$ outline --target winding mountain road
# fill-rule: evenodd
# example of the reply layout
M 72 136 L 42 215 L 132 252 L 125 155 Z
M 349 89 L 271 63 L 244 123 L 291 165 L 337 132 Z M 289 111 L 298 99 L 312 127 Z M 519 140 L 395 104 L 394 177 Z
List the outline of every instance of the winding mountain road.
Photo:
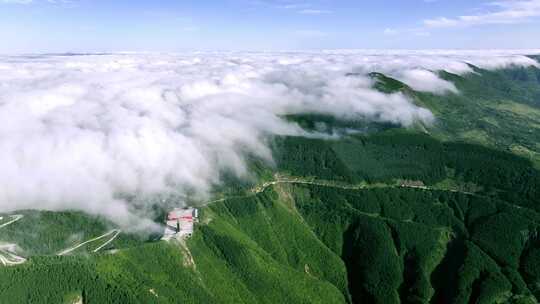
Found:
M 21 264 L 27 261 L 22 257 L 15 254 L 17 248 L 16 244 L 9 243 L 7 244 L 0 244 L 0 263 L 5 266 L 9 266 Z M 16 214 L 18 215 L 10 215 L 11 220 L 7 222 L 0 225 L 0 229 L 8 226 L 22 219 L 25 215 Z
M 18 214 L 16 215 L 10 215 L 9 217 L 13 218 L 12 219 L 12 220 L 7 222 L 0 225 L 0 229 L 12 224 L 16 222 L 24 217 L 24 215 Z
M 118 229 L 114 229 L 102 235 L 92 239 L 88 240 L 77 245 L 64 250 L 57 254 L 58 256 L 62 256 L 67 254 L 83 246 L 92 242 L 94 242 L 104 238 L 110 235 L 112 235 L 112 237 L 104 243 L 95 249 L 94 248 L 93 252 L 97 252 L 113 241 L 121 232 L 122 231 Z
M 293 178 L 289 179 L 279 179 L 271 181 L 266 182 L 259 186 L 250 190 L 254 193 L 258 193 L 262 192 L 267 188 L 274 185 L 281 184 L 296 184 L 313 185 L 326 187 L 330 187 L 348 190 L 357 190 L 373 188 L 368 185 L 351 185 L 337 184 L 330 181 L 318 181 L 304 180 L 300 178 Z M 464 194 L 469 195 L 475 195 L 475 193 L 457 190 L 455 189 L 443 189 L 426 186 L 406 185 L 393 185 L 390 184 L 386 185 L 381 185 L 377 187 L 384 188 L 408 188 L 433 191 L 431 190 L 445 191 Z

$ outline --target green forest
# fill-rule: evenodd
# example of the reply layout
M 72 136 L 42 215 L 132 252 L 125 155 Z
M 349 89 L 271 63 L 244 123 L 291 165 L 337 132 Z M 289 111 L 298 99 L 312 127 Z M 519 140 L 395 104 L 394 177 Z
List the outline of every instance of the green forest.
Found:
M 442 77 L 453 82 L 461 93 L 441 96 L 417 92 L 396 80 L 379 73 L 371 73 L 376 88 L 383 92 L 406 94 L 417 103 L 432 110 L 438 119 L 433 126 L 415 125 L 407 129 L 375 122 L 341 120 L 316 114 L 293 115 L 286 118 L 310 132 L 338 132 L 339 136 L 310 138 L 287 136 L 273 138 L 271 145 L 274 161 L 270 164 L 251 157 L 249 165 L 256 178 L 247 182 L 224 174 L 224 184 L 214 192 L 220 200 L 208 205 L 200 205 L 200 219 L 191 238 L 176 242 L 157 241 L 154 236 L 123 232 L 101 251 L 93 253 L 106 239 L 91 243 L 63 256 L 56 255 L 64 249 L 119 228 L 109 221 L 76 212 L 18 212 L 25 217 L 0 230 L 0 243 L 16 243 L 27 261 L 23 264 L 0 268 L 0 303 L 221 303 L 537 303 L 540 298 L 540 105 L 540 70 L 535 68 L 511 68 L 494 72 L 474 68 L 477 73 L 461 76 L 441 72 Z

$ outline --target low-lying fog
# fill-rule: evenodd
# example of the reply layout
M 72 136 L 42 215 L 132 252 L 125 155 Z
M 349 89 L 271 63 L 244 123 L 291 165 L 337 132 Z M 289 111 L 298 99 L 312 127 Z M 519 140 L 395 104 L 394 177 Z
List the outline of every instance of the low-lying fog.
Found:
M 407 52 L 328 51 L 324 52 L 147 54 L 8 56 L 0 57 L 0 212 L 28 209 L 64 210 L 73 209 L 106 216 L 120 224 L 126 224 L 137 219 L 126 202 L 119 198 L 118 193 L 148 194 L 173 191 L 179 194 L 189 190 L 203 197 L 219 180 L 219 172 L 229 170 L 241 177 L 247 174 L 243 155 L 250 153 L 271 161 L 267 140 L 274 135 L 309 135 L 296 125 L 281 118 L 284 114 L 305 113 L 323 113 L 346 119 L 362 119 L 394 123 L 407 126 L 418 120 L 428 124 L 435 119 L 430 111 L 416 106 L 402 94 L 385 95 L 372 89 L 373 81 L 366 75 L 370 72 L 381 72 L 403 81 L 416 90 L 444 94 L 459 93 L 454 85 L 439 78 L 435 71 L 442 70 L 460 74 L 473 72 L 468 63 L 490 69 L 507 67 L 511 65 L 539 65 L 533 59 L 507 52 Z

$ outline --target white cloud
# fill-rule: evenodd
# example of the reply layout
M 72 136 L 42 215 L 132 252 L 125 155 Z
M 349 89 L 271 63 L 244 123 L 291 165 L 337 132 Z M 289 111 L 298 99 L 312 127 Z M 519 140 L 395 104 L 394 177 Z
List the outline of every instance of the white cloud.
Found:
M 75 0 L 47 0 L 48 3 L 55 4 L 73 4 L 77 1 Z
M 215 185 L 220 183 L 220 172 L 229 171 L 241 177 L 248 176 L 244 159 L 246 152 L 270 161 L 271 157 L 267 142 L 272 135 L 308 135 L 297 126 L 282 119 L 285 114 L 313 112 L 353 119 L 366 119 L 409 125 L 418 120 L 429 123 L 434 118 L 428 110 L 415 106 L 402 94 L 385 95 L 372 89 L 372 80 L 366 74 L 373 71 L 383 72 L 403 80 L 416 89 L 438 93 L 455 91 L 451 84 L 437 78 L 433 71 L 444 68 L 457 73 L 471 72 L 465 62 L 484 64 L 492 68 L 515 64 L 528 65 L 532 64 L 526 57 L 504 53 L 328 51 L 322 52 L 256 53 L 196 53 L 172 55 L 126 54 L 95 56 L 70 56 L 0 57 L 0 165 L 0 212 L 22 209 L 79 210 L 107 216 L 122 224 L 138 219 L 129 204 L 117 195 L 123 193 L 147 195 L 171 191 L 181 198 L 189 193 L 202 197 Z M 345 75 L 356 71 L 360 76 L 350 77 Z
M 181 30 L 185 32 L 197 32 L 201 29 L 199 27 L 195 26 L 184 26 L 186 27 L 182 27 Z
M 532 20 L 534 18 L 540 17 L 540 0 L 500 0 L 502 1 L 490 2 L 488 5 L 495 8 L 487 12 L 473 15 L 466 15 L 455 17 L 442 17 L 424 20 L 424 25 L 428 27 L 435 27 L 439 28 L 444 27 L 462 27 L 479 25 L 500 24 L 509 24 L 520 23 Z
M 458 91 L 454 84 L 450 82 L 441 79 L 434 73 L 430 71 L 422 69 L 413 69 L 404 71 L 398 78 L 402 81 L 406 83 L 411 87 L 418 91 L 431 92 L 439 94 L 443 94 L 449 92 L 453 93 L 457 93 Z
M 0 0 L 0 5 L 1 3 L 8 4 L 20 4 L 24 5 L 31 4 L 39 2 L 40 1 L 28 0 Z M 48 3 L 53 4 L 75 4 L 76 2 L 76 0 L 44 0 L 42 1 Z
M 330 35 L 326 32 L 318 30 L 310 30 L 307 29 L 303 30 L 297 30 L 294 32 L 296 35 L 305 37 L 310 38 L 322 38 L 327 36 Z
M 312 6 L 311 5 L 307 3 L 290 3 L 288 4 L 283 4 L 275 6 L 278 8 L 287 9 L 297 9 L 304 8 Z
M 399 34 L 399 31 L 396 29 L 391 28 L 387 28 L 382 32 L 386 35 L 391 35 L 391 36 Z
M 430 32 L 427 31 L 423 28 L 399 28 L 401 29 L 393 28 L 386 28 L 383 32 L 384 35 L 389 36 L 393 36 L 404 35 L 411 36 L 409 35 L 425 37 L 430 36 Z
M 304 9 L 299 11 L 300 14 L 309 15 L 318 15 L 330 14 L 334 13 L 330 10 L 311 9 L 310 9 Z
M 33 0 L 0 0 L 0 3 L 9 4 L 29 4 L 33 2 Z
M 332 14 L 333 12 L 332 10 L 316 8 L 311 3 L 305 2 L 289 2 L 279 3 L 267 2 L 263 2 L 265 4 L 275 8 L 287 10 L 296 10 L 299 14 L 306 15 L 323 15 Z

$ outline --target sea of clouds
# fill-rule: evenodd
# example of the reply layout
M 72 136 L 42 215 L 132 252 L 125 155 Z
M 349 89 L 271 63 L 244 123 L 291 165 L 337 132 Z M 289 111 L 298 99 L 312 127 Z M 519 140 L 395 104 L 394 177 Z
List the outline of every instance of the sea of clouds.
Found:
M 119 193 L 146 195 L 172 191 L 178 194 L 194 193 L 202 197 L 219 183 L 220 172 L 229 171 L 242 178 L 248 175 L 244 158 L 248 153 L 270 161 L 272 157 L 268 145 L 269 138 L 278 135 L 316 136 L 283 119 L 283 115 L 299 113 L 322 113 L 345 119 L 361 119 L 393 123 L 408 126 L 417 121 L 429 124 L 435 119 L 431 112 L 415 105 L 403 94 L 383 94 L 372 89 L 373 81 L 366 75 L 371 72 L 381 72 L 403 81 L 416 90 L 441 94 L 459 94 L 454 84 L 438 78 L 436 71 L 443 70 L 458 74 L 473 73 L 469 63 L 487 69 L 505 68 L 511 66 L 538 66 L 538 62 L 519 54 L 539 52 L 479 51 L 396 52 L 376 51 L 322 51 L 316 52 L 236 53 L 213 52 L 177 54 L 132 54 L 0 56 L 0 212 L 28 209 L 63 210 L 78 210 L 105 216 L 123 225 L 139 220 Z

